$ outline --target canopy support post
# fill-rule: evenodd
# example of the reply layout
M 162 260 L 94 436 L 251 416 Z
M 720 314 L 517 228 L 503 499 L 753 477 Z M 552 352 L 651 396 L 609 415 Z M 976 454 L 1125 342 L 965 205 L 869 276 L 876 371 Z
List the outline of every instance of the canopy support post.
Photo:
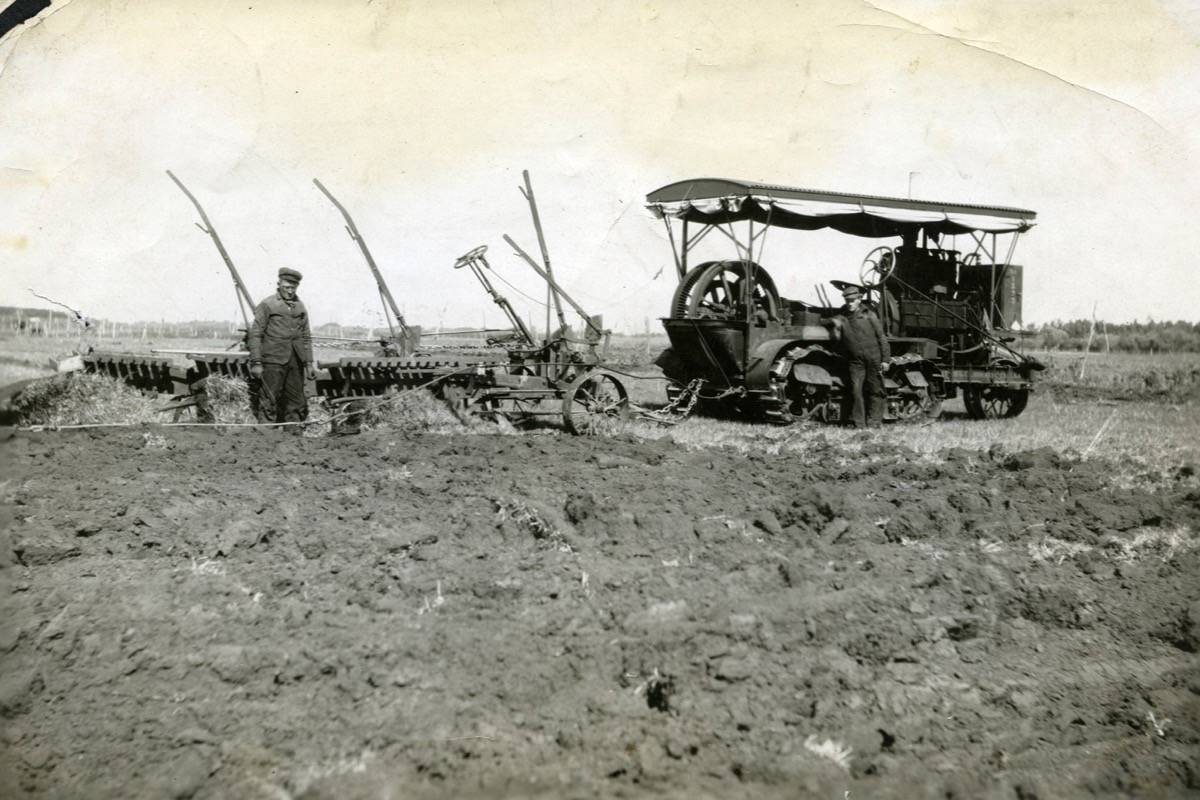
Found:
M 995 329 L 995 324 L 996 275 L 997 267 L 996 261 L 997 245 L 996 233 L 992 233 L 992 249 L 991 268 L 988 317 L 989 323 L 989 329 Z
M 976 252 L 981 252 L 994 263 L 996 255 L 995 257 L 994 248 L 989 252 L 986 241 L 986 234 L 980 234 L 974 231 L 971 231 L 971 236 L 977 242 Z
M 748 263 L 746 270 L 746 277 L 744 288 L 744 296 L 742 300 L 745 309 L 746 324 L 750 326 L 753 320 L 754 275 L 754 271 Z M 747 262 L 753 263 L 754 219 L 747 219 L 748 243 L 746 257 Z M 743 358 L 748 358 L 749 336 L 745 337 L 747 351 Z
M 766 237 L 767 233 L 770 229 L 774 206 L 772 203 L 768 208 L 766 220 L 762 230 L 755 236 L 751 236 L 751 243 L 752 259 L 761 264 L 762 262 L 762 254 L 765 247 Z M 757 259 L 753 259 L 753 247 L 755 238 L 761 239 Z
M 689 240 L 687 240 L 687 249 L 689 250 L 695 246 L 713 230 L 716 226 L 712 224 L 705 224 L 703 228 Z M 686 259 L 685 261 L 685 268 L 686 266 Z
M 709 226 L 715 228 L 733 242 L 737 250 L 740 257 L 750 261 L 750 254 L 742 243 L 738 239 L 732 231 L 732 226 L 728 223 L 725 224 L 731 228 L 727 230 L 723 227 L 717 225 Z
M 683 279 L 685 272 L 676 244 L 671 224 L 668 217 L 664 214 L 663 218 L 671 248 L 673 258 L 679 279 Z
M 688 267 L 688 255 L 691 245 L 688 235 L 688 221 L 686 218 L 682 220 L 681 241 L 682 250 L 680 264 L 681 275 L 686 274 Z

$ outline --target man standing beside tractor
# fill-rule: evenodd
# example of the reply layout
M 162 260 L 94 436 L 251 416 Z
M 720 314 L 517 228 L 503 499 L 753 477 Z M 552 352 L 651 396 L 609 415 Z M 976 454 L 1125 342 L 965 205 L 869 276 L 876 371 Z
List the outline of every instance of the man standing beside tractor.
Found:
M 310 326 L 306 308 L 297 296 L 297 287 L 303 276 L 299 271 L 283 267 L 279 271 L 276 293 L 260 302 L 254 311 L 254 320 L 248 335 L 251 375 L 259 380 L 257 415 L 260 422 L 303 422 L 307 417 L 307 403 L 305 395 L 305 379 L 315 380 Z M 303 431 L 300 425 L 293 428 L 296 433 Z
M 848 360 L 850 405 L 850 424 L 856 428 L 882 426 L 885 398 L 882 370 L 883 365 L 890 357 L 890 349 L 880 320 L 874 312 L 862 304 L 862 288 L 855 284 L 834 280 L 835 287 L 841 290 L 845 303 L 839 314 L 830 321 L 833 339 L 841 343 Z

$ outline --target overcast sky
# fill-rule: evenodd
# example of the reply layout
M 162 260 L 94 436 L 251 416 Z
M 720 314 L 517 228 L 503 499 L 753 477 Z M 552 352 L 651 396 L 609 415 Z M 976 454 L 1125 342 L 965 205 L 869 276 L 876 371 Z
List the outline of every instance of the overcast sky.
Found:
M 535 298 L 543 294 L 535 275 L 503 244 L 505 232 L 536 254 L 537 243 L 519 187 L 522 168 L 531 171 L 556 272 L 578 301 L 618 330 L 640 331 L 666 313 L 675 279 L 663 227 L 641 206 L 648 191 L 686 177 L 714 176 L 876 194 L 913 197 L 1033 208 L 1040 224 L 1020 240 L 1015 260 L 1025 266 L 1025 321 L 1088 317 L 1095 302 L 1106 320 L 1200 318 L 1194 216 L 1200 208 L 1200 12 L 1184 2 L 935 2 L 924 0 L 789 2 L 563 2 L 248 0 L 240 2 L 61 0 L 0 41 L 0 305 L 40 305 L 29 288 L 106 319 L 238 319 L 231 281 L 190 204 L 163 172 L 174 170 L 202 201 L 256 298 L 270 294 L 279 266 L 302 270 L 301 292 L 316 322 L 381 323 L 373 282 L 338 213 L 310 182 L 316 176 L 350 209 L 406 315 L 414 325 L 501 323 L 502 317 L 468 273 L 451 269 L 458 254 L 485 243 L 495 271 Z M 776 231 L 762 259 L 785 295 L 811 300 L 814 282 L 855 276 L 863 255 L 880 242 L 837 235 Z M 540 326 L 544 311 L 503 284 L 497 286 Z

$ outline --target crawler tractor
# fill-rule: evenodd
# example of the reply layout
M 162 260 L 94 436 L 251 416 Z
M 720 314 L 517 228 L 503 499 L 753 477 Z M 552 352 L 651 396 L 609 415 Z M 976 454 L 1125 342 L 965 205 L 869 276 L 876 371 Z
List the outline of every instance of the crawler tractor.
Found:
M 759 263 L 768 230 L 830 230 L 886 242 L 868 251 L 857 277 L 884 326 L 893 356 L 885 366 L 886 419 L 896 421 L 939 416 L 943 400 L 961 393 L 969 417 L 1015 417 L 1025 408 L 1039 363 L 1018 350 L 1023 268 L 1011 262 L 1017 238 L 1034 225 L 1036 214 L 1030 210 L 837 193 L 718 179 L 694 179 L 671 184 L 648 194 L 647 207 L 665 223 L 679 282 L 663 323 L 671 344 L 657 361 L 672 384 L 669 397 L 700 386 L 702 408 L 786 424 L 805 418 L 829 422 L 843 421 L 848 363 L 832 336 L 830 322 L 839 312 L 818 284 L 819 303 L 810 303 L 781 296 L 770 273 Z M 689 263 L 694 247 L 714 231 L 730 241 L 736 251 L 732 259 Z M 965 253 L 945 243 L 964 238 L 971 248 Z

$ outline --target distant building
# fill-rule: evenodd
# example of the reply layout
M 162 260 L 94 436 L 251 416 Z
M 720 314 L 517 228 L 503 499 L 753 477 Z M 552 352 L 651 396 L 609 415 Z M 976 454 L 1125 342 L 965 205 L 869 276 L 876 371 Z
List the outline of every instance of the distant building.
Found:
M 342 337 L 342 329 L 340 325 L 336 323 L 330 322 L 317 327 L 312 331 L 314 335 L 332 337 Z

